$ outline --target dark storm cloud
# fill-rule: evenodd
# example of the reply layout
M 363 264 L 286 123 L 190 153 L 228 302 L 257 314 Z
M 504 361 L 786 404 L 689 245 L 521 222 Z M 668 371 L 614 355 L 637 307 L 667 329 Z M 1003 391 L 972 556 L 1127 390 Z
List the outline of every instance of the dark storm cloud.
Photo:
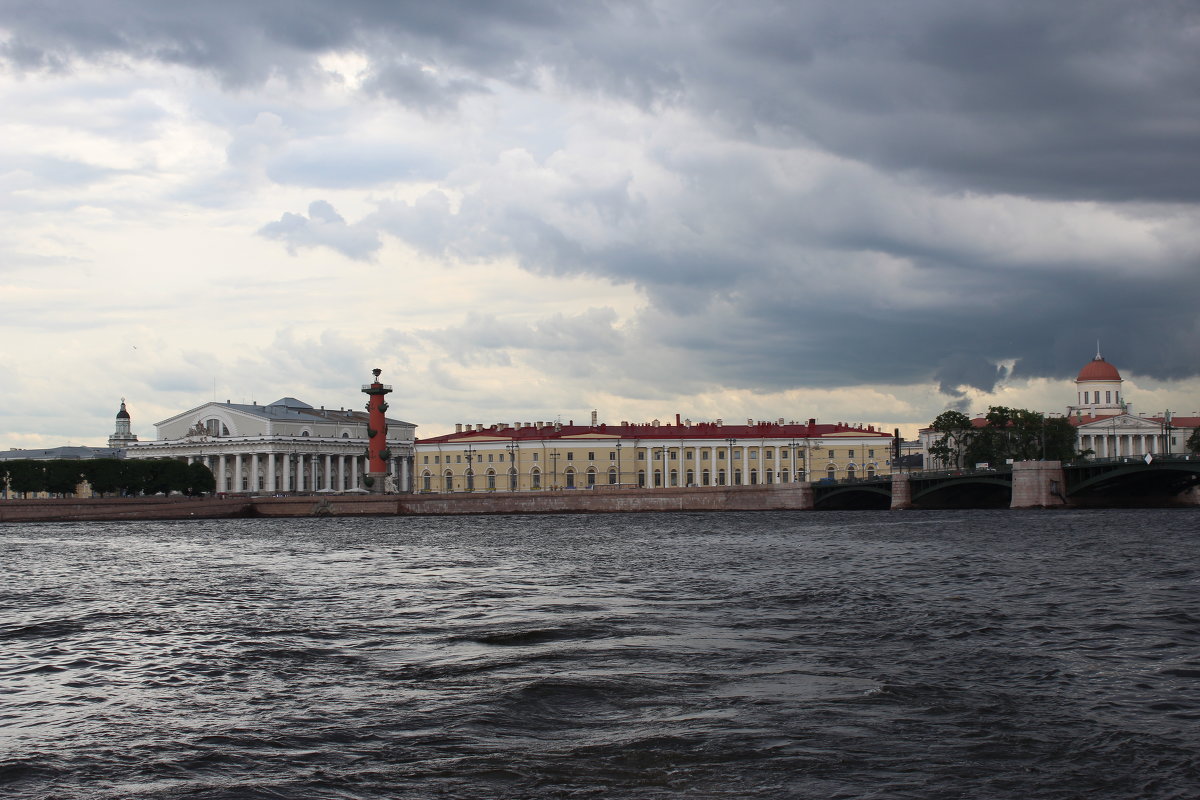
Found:
M 0 26 L 11 34 L 0 52 L 15 69 L 71 71 L 87 61 L 130 57 L 196 67 L 240 88 L 278 76 L 302 80 L 319 74 L 314 57 L 332 50 L 354 50 L 369 61 L 361 91 L 442 119 L 499 87 L 541 87 L 687 115 L 726 146 L 707 155 L 662 142 L 645 156 L 686 190 L 654 196 L 627 180 L 579 176 L 551 188 L 515 181 L 544 162 L 472 178 L 457 207 L 436 192 L 413 204 L 381 202 L 378 213 L 351 224 L 320 200 L 304 215 L 287 212 L 259 232 L 292 248 L 326 246 L 355 259 L 373 258 L 386 232 L 436 256 L 467 259 L 514 255 L 525 268 L 545 274 L 587 274 L 639 285 L 651 301 L 637 332 L 696 359 L 687 379 L 710 384 L 777 387 L 933 380 L 952 398 L 969 388 L 988 389 L 1007 374 L 996 363 L 1016 358 L 1016 376 L 1070 377 L 1102 338 L 1108 355 L 1156 378 L 1180 378 L 1200 374 L 1198 250 L 1186 243 L 1200 200 L 1200 13 L 1194 4 L 1174 2 L 893 0 L 729 3 L 391 2 L 217 2 L 198 4 L 98 0 L 68 6 L 9 2 L 0 7 Z M 1046 214 L 1067 214 L 1071 206 L 1115 205 L 1111 215 L 1153 230 L 1136 246 L 1103 250 L 1104 223 L 1077 231 L 1035 230 L 1037 213 L 1001 205 L 956 217 L 937 204 L 1002 197 L 1046 204 Z M 332 187 L 371 185 L 368 166 L 294 152 L 268 159 L 267 173 L 277 181 Z M 811 169 L 771 157 L 806 150 L 844 162 Z M 384 165 L 392 180 L 420 179 L 419 154 Z M 491 323 L 492 340 L 520 344 L 528 334 Z M 992 233 L 986 214 L 1023 216 L 1019 222 L 999 218 Z

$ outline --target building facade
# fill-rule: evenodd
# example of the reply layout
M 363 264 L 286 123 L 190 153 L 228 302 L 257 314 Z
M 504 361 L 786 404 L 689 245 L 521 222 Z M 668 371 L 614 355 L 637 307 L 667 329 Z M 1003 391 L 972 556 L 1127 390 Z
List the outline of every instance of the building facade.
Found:
M 215 476 L 217 492 L 281 493 L 362 491 L 367 489 L 369 418 L 362 410 L 316 408 L 293 397 L 285 397 L 268 405 L 209 402 L 156 423 L 156 437 L 154 441 L 132 442 L 125 446 L 126 458 L 176 458 L 206 464 Z M 385 491 L 411 491 L 414 424 L 387 418 Z M 122 418 L 118 415 L 117 434 L 122 431 Z
M 830 478 L 864 477 L 890 473 L 891 435 L 871 427 L 831 424 L 747 421 L 743 426 L 675 419 L 674 423 L 597 424 L 594 415 L 590 425 L 537 422 L 457 425 L 454 433 L 416 441 L 416 492 L 531 491 L 604 487 L 672 487 L 773 484 Z
M 1075 400 L 1068 404 L 1066 416 L 1077 431 L 1077 450 L 1090 458 L 1139 457 L 1157 454 L 1180 454 L 1186 452 L 1186 443 L 1191 435 L 1200 425 L 1200 414 L 1180 415 L 1165 411 L 1160 414 L 1136 414 L 1125 393 L 1124 380 L 1115 366 L 1107 362 L 1098 351 L 1096 356 L 1081 368 L 1075 380 Z M 920 432 L 920 441 L 928 463 L 928 449 L 940 436 L 927 427 Z M 987 424 L 981 413 L 972 419 L 972 424 L 979 428 Z M 933 464 L 934 468 L 951 465 Z

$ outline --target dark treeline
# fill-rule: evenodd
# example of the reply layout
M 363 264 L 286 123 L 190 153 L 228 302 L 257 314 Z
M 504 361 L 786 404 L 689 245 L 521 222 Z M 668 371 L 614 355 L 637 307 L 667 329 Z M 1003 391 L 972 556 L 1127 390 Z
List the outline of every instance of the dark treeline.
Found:
M 212 492 L 215 488 L 215 479 L 207 467 L 199 463 L 189 464 L 173 459 L 164 459 L 16 460 L 0 462 L 0 488 L 6 485 L 11 495 L 45 492 L 55 495 L 72 495 L 80 483 L 87 482 L 95 492 L 101 495 L 133 496 L 177 492 L 190 495 Z

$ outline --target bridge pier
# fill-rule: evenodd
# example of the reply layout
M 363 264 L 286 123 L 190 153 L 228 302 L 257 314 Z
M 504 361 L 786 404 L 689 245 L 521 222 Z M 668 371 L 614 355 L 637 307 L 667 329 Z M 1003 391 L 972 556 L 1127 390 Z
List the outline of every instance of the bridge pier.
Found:
M 897 510 L 910 509 L 913 507 L 912 502 L 912 489 L 910 476 L 906 474 L 895 473 L 892 475 L 891 488 L 891 499 L 890 510 Z
M 1013 463 L 1012 480 L 1012 491 L 1010 508 L 1035 508 L 1058 507 L 1067 505 L 1065 473 L 1061 461 L 1027 461 Z

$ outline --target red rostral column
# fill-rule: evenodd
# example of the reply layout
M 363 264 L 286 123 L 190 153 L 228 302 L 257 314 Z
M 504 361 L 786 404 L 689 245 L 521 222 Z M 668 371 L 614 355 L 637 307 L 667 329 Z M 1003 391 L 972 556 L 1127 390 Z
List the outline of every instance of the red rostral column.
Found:
M 390 456 L 387 441 L 387 424 L 385 415 L 388 406 L 384 396 L 392 391 L 392 387 L 379 382 L 380 368 L 372 369 L 375 380 L 371 384 L 363 385 L 362 391 L 370 397 L 367 404 L 368 416 L 368 454 L 367 476 L 373 479 L 370 488 L 372 492 L 380 493 L 384 491 Z

